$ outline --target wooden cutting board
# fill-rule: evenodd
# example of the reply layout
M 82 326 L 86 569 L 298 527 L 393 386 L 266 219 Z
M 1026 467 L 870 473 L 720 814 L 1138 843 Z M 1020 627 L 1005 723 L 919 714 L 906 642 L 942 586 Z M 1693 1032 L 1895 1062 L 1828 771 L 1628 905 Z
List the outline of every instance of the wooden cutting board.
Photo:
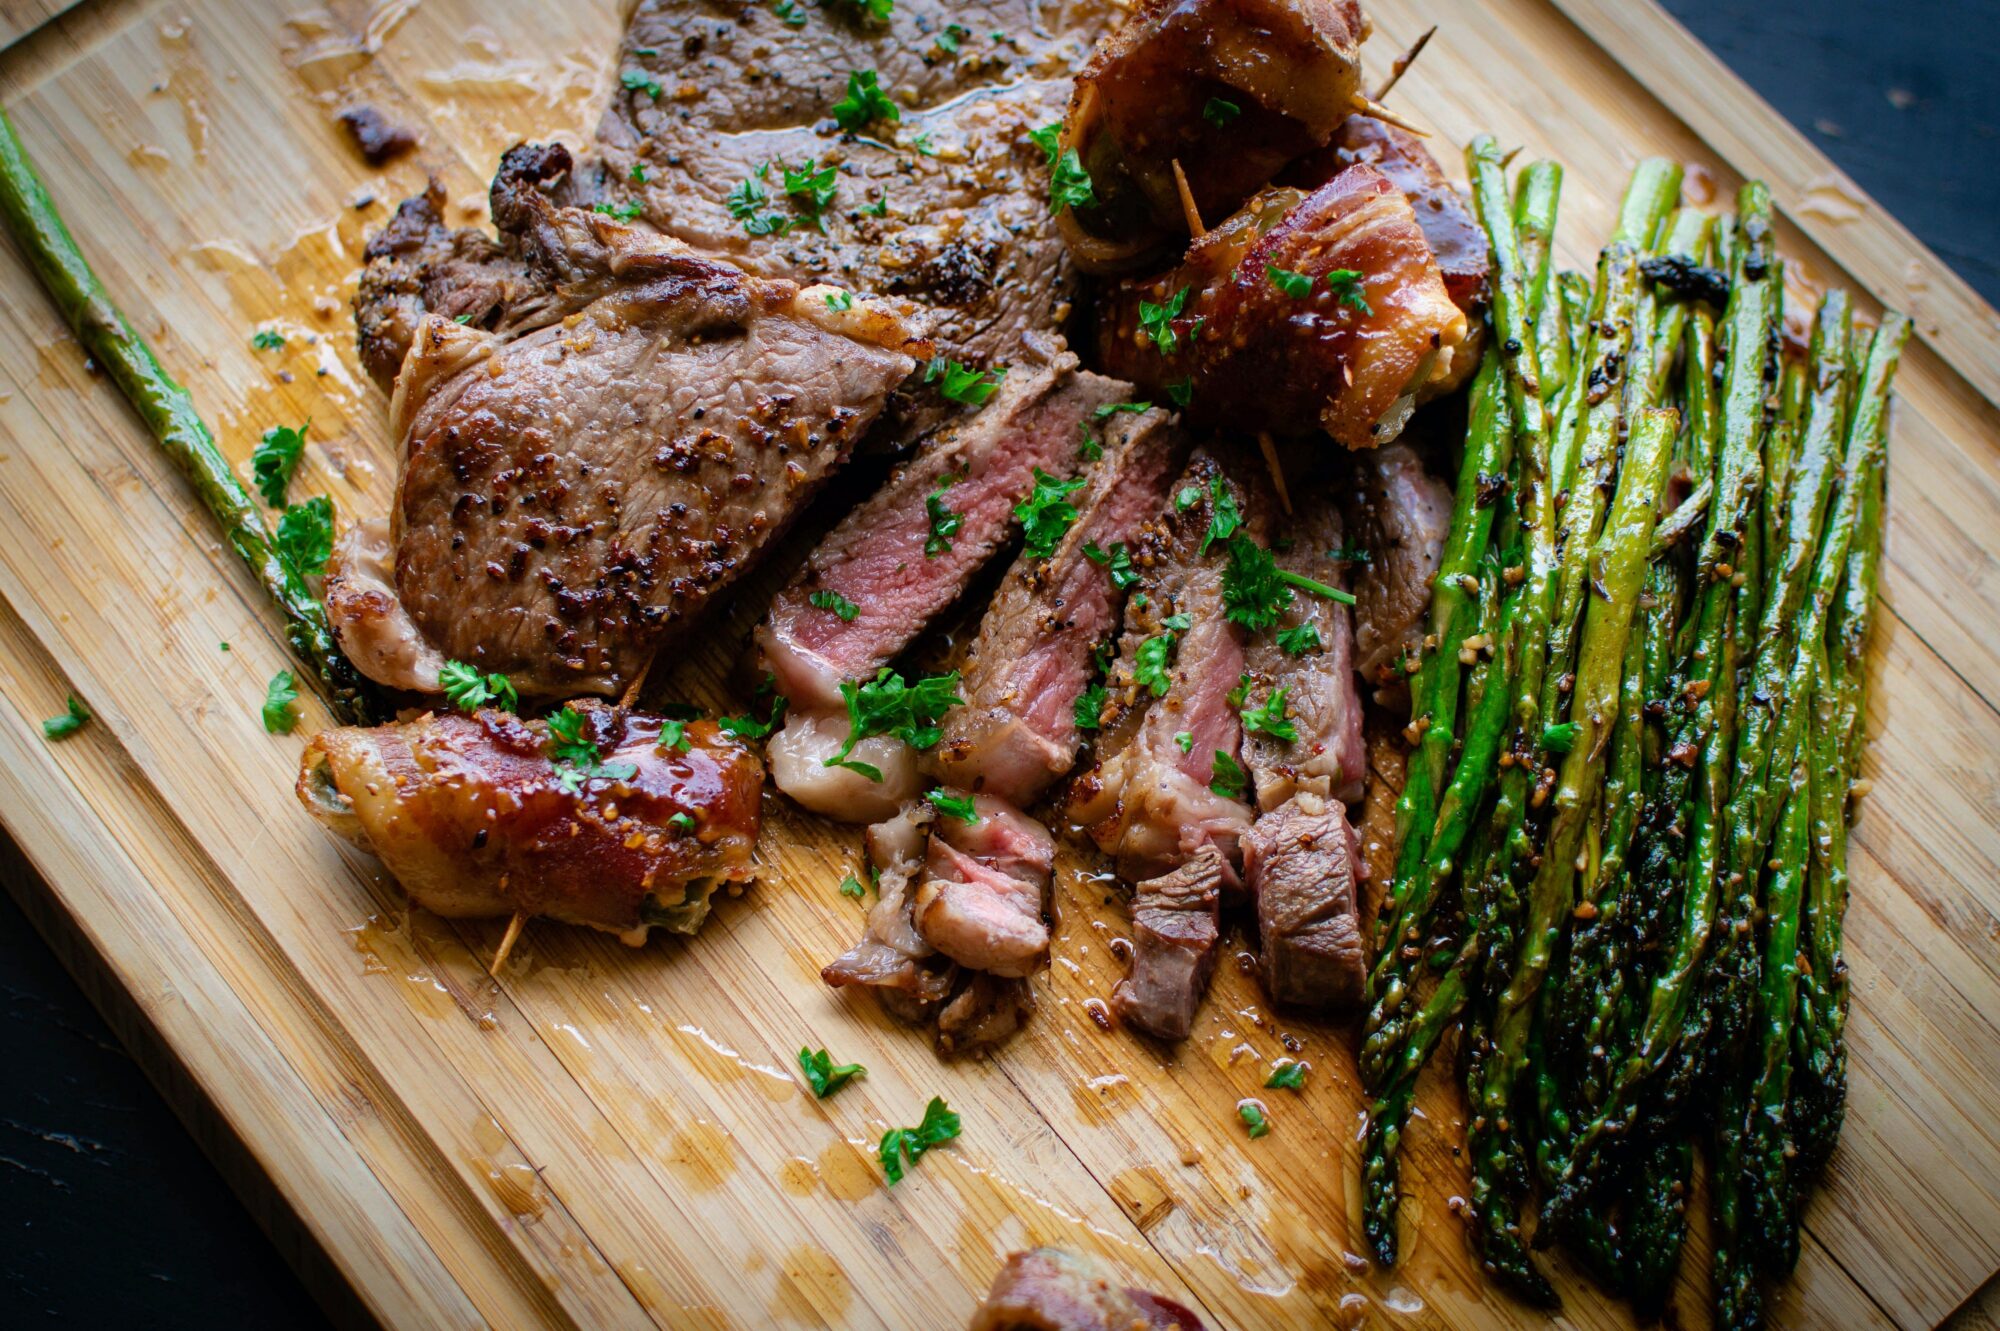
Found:
M 1121 969 L 1109 945 L 1127 924 L 1088 863 L 1061 866 L 1059 937 L 1030 1030 L 989 1062 L 940 1064 L 923 1037 L 820 985 L 817 968 L 856 936 L 862 909 L 836 886 L 858 863 L 857 836 L 771 804 L 762 881 L 721 907 L 699 938 L 635 951 L 583 930 L 534 925 L 496 986 L 483 975 L 501 929 L 410 914 L 379 868 L 306 820 L 290 793 L 300 740 L 267 736 L 257 718 L 265 680 L 288 663 L 272 614 L 113 390 L 92 374 L 11 247 L 0 272 L 0 816 L 47 886 L 27 906 L 330 1304 L 400 1326 L 959 1326 L 1009 1250 L 1053 1242 L 1094 1252 L 1223 1326 L 1489 1326 L 1542 1320 L 1483 1285 L 1459 1234 L 1459 1096 L 1443 1076 L 1424 1088 L 1406 1169 L 1406 1263 L 1376 1272 L 1358 1257 L 1353 1031 L 1274 1015 L 1234 964 L 1222 967 L 1194 1038 L 1174 1054 L 1098 1026 L 1090 1014 Z M 1587 266 L 1635 158 L 1664 152 L 1689 162 L 1691 188 L 1723 202 L 1744 173 L 1771 181 L 1798 284 L 1840 283 L 1913 312 L 1921 330 L 1900 375 L 1868 798 L 1854 852 L 1852 1109 L 1829 1182 L 1811 1202 L 1803 1264 L 1774 1305 L 1780 1325 L 1931 1327 L 2000 1268 L 2000 835 L 2000 447 L 2000 319 L 1656 8 L 1623 0 L 1376 0 L 1371 60 L 1384 61 L 1434 20 L 1442 30 L 1396 97 L 1450 149 L 1481 129 L 1567 164 L 1561 251 Z M 0 54 L 0 93 L 86 253 L 242 465 L 265 427 L 313 420 L 301 494 L 326 490 L 348 517 L 384 506 L 396 468 L 381 396 L 356 368 L 346 307 L 363 237 L 430 169 L 447 182 L 455 220 L 477 220 L 498 152 L 521 136 L 585 138 L 613 78 L 621 5 L 523 0 L 334 1 L 331 5 L 85 3 Z M 352 94 L 422 126 L 422 155 L 379 173 L 364 167 L 328 118 Z M 885 1127 L 915 1122 L 933 1093 L 963 1113 L 964 1136 L 885 1189 L 871 1153 Z M 761 601 L 756 587 L 657 694 L 730 706 L 721 682 Z M 868 1078 L 822 1104 L 796 1084 L 792 1057 L 803 1043 L 867 1064 Z M 1630 1315 L 1563 1267 L 1566 1324 L 1622 1327 Z M 1706 1248 L 1699 1219 L 1675 1302 L 1682 1326 L 1706 1325 Z M 73 689 L 98 715 L 85 733 L 52 746 L 37 728 Z M 1272 1059 L 1295 1054 L 1313 1065 L 1303 1094 L 1260 1091 Z M 1272 1134 L 1248 1141 L 1234 1107 L 1256 1093 L 1270 1106 Z M 266 325 L 288 334 L 283 351 L 255 352 L 248 335 Z M 62 5 L 8 4 L 12 30 Z

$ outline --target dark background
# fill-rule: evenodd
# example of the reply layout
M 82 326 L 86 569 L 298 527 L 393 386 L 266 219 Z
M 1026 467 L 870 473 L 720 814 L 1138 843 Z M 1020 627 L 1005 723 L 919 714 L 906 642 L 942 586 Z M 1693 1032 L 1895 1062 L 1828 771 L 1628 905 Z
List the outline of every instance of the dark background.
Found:
M 0 895 L 0 1181 L 0 1320 L 17 1327 L 45 1323 L 156 1328 L 319 1327 L 327 1324 L 298 1281 L 10 899 Z M 2000 253 L 2000 5 L 1991 0 L 1912 0 L 1890 5 L 1843 0 L 1664 0 L 1665 6 L 1987 299 L 2000 305 Z M 32 892 L 17 856 L 0 852 L 8 892 Z

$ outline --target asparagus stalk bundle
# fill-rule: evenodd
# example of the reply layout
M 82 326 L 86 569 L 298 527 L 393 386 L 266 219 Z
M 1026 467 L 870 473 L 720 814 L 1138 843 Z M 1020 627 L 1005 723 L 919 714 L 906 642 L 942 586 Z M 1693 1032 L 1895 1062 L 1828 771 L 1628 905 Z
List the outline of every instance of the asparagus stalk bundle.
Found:
M 1529 164 L 1510 193 L 1499 146 L 1483 137 L 1466 150 L 1475 206 L 1491 249 L 1493 346 L 1474 381 L 1456 510 L 1431 605 L 1431 649 L 1414 674 L 1411 774 L 1398 804 L 1396 866 L 1379 914 L 1360 1067 L 1371 1101 L 1362 1154 L 1364 1230 L 1379 1261 L 1396 1260 L 1399 1151 L 1419 1072 L 1456 1027 L 1466 1108 L 1470 1240 L 1486 1272 L 1531 1302 L 1556 1300 L 1531 1249 L 1559 1240 L 1646 1313 L 1658 1313 L 1681 1261 L 1698 1148 L 1708 1157 L 1717 1324 L 1759 1326 L 1763 1282 L 1796 1262 L 1800 1197 L 1831 1151 L 1844 1104 L 1846 842 L 1862 750 L 1866 642 L 1879 568 L 1888 393 L 1909 322 L 1890 313 L 1871 337 L 1858 337 L 1844 292 L 1822 298 L 1806 356 L 1787 358 L 1778 335 L 1785 300 L 1768 190 L 1752 181 L 1721 220 L 1677 207 L 1681 168 L 1663 160 L 1638 165 L 1593 279 L 1556 270 L 1551 251 L 1562 177 L 1549 163 Z

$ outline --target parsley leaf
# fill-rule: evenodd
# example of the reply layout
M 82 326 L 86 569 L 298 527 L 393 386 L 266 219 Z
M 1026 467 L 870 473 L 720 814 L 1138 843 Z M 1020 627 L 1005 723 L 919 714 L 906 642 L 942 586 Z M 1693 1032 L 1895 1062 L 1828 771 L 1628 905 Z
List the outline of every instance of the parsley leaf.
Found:
M 622 204 L 614 205 L 602 202 L 593 205 L 592 210 L 596 214 L 609 216 L 618 221 L 628 222 L 637 218 L 644 209 L 637 200 Z
M 1353 595 L 1277 566 L 1274 557 L 1248 537 L 1238 533 L 1228 543 L 1229 563 L 1223 578 L 1224 617 L 1255 632 L 1273 626 L 1293 599 L 1293 587 L 1352 606 Z
M 266 430 L 252 454 L 252 468 L 256 487 L 271 507 L 282 507 L 285 502 L 285 493 L 302 456 L 310 423 L 310 419 L 296 429 L 282 426 Z
M 1178 381 L 1170 382 L 1167 386 L 1168 396 L 1176 406 L 1184 408 L 1190 404 L 1193 390 L 1192 377 L 1188 376 Z
M 816 1098 L 824 1099 L 838 1091 L 853 1078 L 865 1075 L 866 1069 L 858 1063 L 834 1065 L 825 1047 L 815 1052 L 802 1046 L 798 1055 L 799 1064 Z
M 1063 126 L 1061 121 L 1057 121 L 1029 131 L 1029 138 L 1045 154 L 1045 165 L 1054 168 L 1060 156 L 1059 141 Z
M 1078 458 L 1087 462 L 1093 462 L 1101 459 L 1103 455 L 1102 441 L 1094 435 L 1088 422 L 1079 422 L 1080 436 L 1077 453 Z
M 871 69 L 850 71 L 846 95 L 833 106 L 832 114 L 842 130 L 853 133 L 878 120 L 900 124 L 901 112 L 897 105 L 880 89 L 877 71 Z
M 1192 732 L 1188 731 L 1175 732 L 1173 738 L 1174 742 L 1184 754 L 1191 753 L 1193 742 Z
M 935 787 L 926 793 L 925 798 L 939 814 L 952 817 L 968 824 L 978 824 L 979 818 L 973 797 L 969 795 L 954 795 L 941 787 Z
M 1546 725 L 1541 734 L 1541 747 L 1551 753 L 1568 754 L 1574 745 L 1581 726 L 1576 721 Z
M 1128 401 L 1101 405 L 1094 409 L 1093 419 L 1101 421 L 1119 413 L 1139 414 L 1149 410 L 1152 404 L 1148 402 L 1132 402 Z
M 1103 711 L 1108 701 L 1108 694 L 1105 685 L 1101 682 L 1094 682 L 1077 696 L 1073 705 L 1075 727 L 1080 731 L 1095 731 L 1101 729 Z
M 820 0 L 828 7 L 843 7 L 852 11 L 856 17 L 886 22 L 890 19 L 894 6 L 894 0 Z
M 930 157 L 936 157 L 937 153 L 931 144 L 931 131 L 925 130 L 918 133 L 909 140 L 909 146 L 921 156 Z
M 723 200 L 732 217 L 741 222 L 745 231 L 752 236 L 783 235 L 794 225 L 794 220 L 779 213 L 762 211 L 763 205 L 769 201 L 769 193 L 760 178 L 768 172 L 768 164 L 756 174 L 745 178 Z
M 934 1096 L 929 1102 L 920 1125 L 915 1128 L 891 1128 L 881 1139 L 877 1154 L 887 1180 L 892 1185 L 904 1178 L 904 1159 L 913 1166 L 926 1151 L 961 1134 L 961 1115 L 950 1110 L 942 1098 Z
M 1095 208 L 1097 204 L 1092 178 L 1082 165 L 1077 150 L 1072 147 L 1062 151 L 1052 170 L 1050 189 L 1050 211 L 1053 216 L 1064 208 Z
M 988 372 L 941 357 L 935 357 L 926 363 L 924 383 L 940 382 L 939 393 L 947 399 L 968 405 L 982 406 L 995 394 L 1007 371 L 1002 367 Z
M 564 793 L 575 794 L 591 779 L 628 780 L 637 773 L 636 765 L 628 763 L 604 764 L 599 747 L 587 732 L 587 717 L 570 703 L 563 710 L 548 717 L 547 724 L 551 740 L 549 755 L 556 765 L 557 784 Z
M 933 748 L 943 736 L 938 722 L 949 708 L 963 702 L 956 692 L 961 679 L 958 671 L 919 679 L 915 685 L 907 684 L 901 675 L 884 666 L 872 682 L 843 681 L 839 688 L 847 707 L 851 731 L 840 749 L 822 763 L 826 766 L 845 766 L 879 782 L 881 773 L 867 764 L 850 761 L 848 755 L 860 740 L 878 734 L 889 734 L 918 750 Z
M 1151 637 L 1140 643 L 1135 653 L 1133 677 L 1136 686 L 1148 689 L 1155 697 L 1165 697 L 1170 687 L 1169 661 L 1178 636 L 1170 632 Z
M 1247 1128 L 1248 1135 L 1252 1140 L 1269 1134 L 1270 1128 L 1265 1108 L 1254 1100 L 1244 1100 L 1238 1104 L 1238 1115 Z
M 497 673 L 483 675 L 468 663 L 453 660 L 446 662 L 439 672 L 440 683 L 447 701 L 458 711 L 470 716 L 478 707 L 491 705 L 509 712 L 518 711 L 518 694 L 505 674 Z
M 924 549 L 927 559 L 952 550 L 951 538 L 959 532 L 963 524 L 963 515 L 944 506 L 941 498 L 956 481 L 956 477 L 946 476 L 937 488 L 926 497 L 926 510 L 929 527 Z
M 1266 271 L 1269 279 L 1283 294 L 1294 299 L 1302 298 L 1310 294 L 1314 278 L 1309 274 L 1282 269 L 1272 264 L 1266 264 Z
M 1340 304 L 1347 305 L 1365 315 L 1372 315 L 1372 308 L 1366 298 L 1362 272 L 1350 269 L 1338 269 L 1326 273 L 1326 280 L 1329 287 L 1336 295 Z
M 86 705 L 71 693 L 66 700 L 65 712 L 57 716 L 43 720 L 40 725 L 47 740 L 59 740 L 75 734 L 90 720 L 92 715 Z
M 1240 715 L 1246 733 L 1261 733 L 1288 744 L 1295 743 L 1298 738 L 1297 726 L 1288 718 L 1286 700 L 1286 687 L 1279 685 L 1261 707 L 1241 707 Z
M 853 294 L 847 291 L 829 292 L 825 298 L 828 309 L 838 312 L 845 312 L 851 310 L 854 304 Z
M 1184 287 L 1162 303 L 1140 301 L 1138 315 L 1141 332 L 1152 339 L 1156 347 L 1163 356 L 1173 356 L 1179 348 L 1179 336 L 1170 323 L 1182 313 L 1192 288 Z
M 838 593 L 828 589 L 821 589 L 810 594 L 808 600 L 811 605 L 832 612 L 845 622 L 850 622 L 856 619 L 860 612 L 859 606 Z
M 1281 1089 L 1302 1090 L 1306 1065 L 1296 1060 L 1287 1060 L 1275 1066 L 1264 1084 L 1268 1089 Z
M 1125 543 L 1117 541 L 1108 553 L 1094 542 L 1085 544 L 1083 552 L 1088 559 L 1107 568 L 1114 587 L 1120 590 L 1128 589 L 1139 580 L 1139 573 L 1132 566 L 1130 552 Z
M 276 555 L 294 575 L 302 579 L 322 573 L 330 557 L 333 544 L 333 509 L 329 497 L 321 495 L 286 508 L 279 518 L 273 540 Z
M 628 179 L 633 183 L 645 184 L 649 179 L 644 163 L 635 162 L 631 168 Z
M 677 812 L 668 818 L 668 824 L 679 832 L 686 833 L 693 833 L 696 829 L 696 820 L 690 815 L 684 812 Z
M 1276 636 L 1276 641 L 1281 650 L 1292 656 L 1299 656 L 1323 650 L 1323 644 L 1316 626 L 1309 621 L 1292 628 L 1280 631 Z
M 1023 525 L 1025 553 L 1036 560 L 1049 557 L 1078 516 L 1078 511 L 1067 497 L 1086 485 L 1084 478 L 1061 480 L 1035 467 L 1033 471 L 1035 483 L 1029 495 L 1014 507 L 1014 515 Z
M 850 874 L 843 879 L 838 889 L 842 895 L 859 899 L 865 898 L 866 888 L 857 878 Z
M 294 675 L 288 670 L 280 670 L 269 680 L 266 696 L 261 709 L 263 725 L 269 734 L 290 734 L 296 726 L 298 719 L 294 706 L 299 696 Z
M 785 193 L 805 216 L 805 220 L 824 232 L 824 211 L 831 203 L 839 187 L 835 166 L 818 167 L 814 158 L 809 158 L 797 169 L 782 167 Z
M 1219 475 L 1211 479 L 1209 490 L 1212 501 L 1210 524 L 1198 553 L 1205 555 L 1213 541 L 1227 541 L 1238 531 L 1243 522 L 1240 507 L 1233 491 Z
M 808 18 L 793 0 L 776 0 L 773 6 L 773 13 L 788 26 L 796 28 L 805 26 Z
M 956 54 L 960 51 L 963 40 L 971 35 L 969 29 L 957 23 L 948 23 L 936 38 L 936 45 L 949 54 Z
M 265 351 L 279 350 L 286 345 L 286 338 L 275 330 L 263 329 L 254 333 L 250 342 L 256 350 Z
M 765 698 L 769 697 L 768 719 L 758 720 L 754 714 L 742 716 L 725 716 L 718 719 L 718 727 L 727 734 L 740 739 L 761 740 L 768 737 L 780 724 L 787 706 L 787 699 L 775 693 L 775 675 L 767 674 L 757 688 L 752 709 Z
M 1241 113 L 1240 105 L 1224 98 L 1213 96 L 1207 100 L 1202 112 L 1203 119 L 1213 126 L 1219 128 L 1225 127 L 1238 118 Z
M 887 211 L 886 192 L 872 204 L 863 207 L 859 211 L 864 215 L 878 217 L 886 217 Z
M 621 84 L 626 90 L 646 92 L 655 102 L 663 95 L 663 89 L 656 79 L 650 74 L 640 70 L 627 70 L 622 72 L 620 78 Z
M 1247 774 L 1234 757 L 1221 750 L 1215 750 L 1212 777 L 1210 788 L 1214 793 L 1227 799 L 1242 800 L 1246 795 L 1248 784 Z
M 661 753 L 686 752 L 690 750 L 690 740 L 686 732 L 686 720 L 674 718 L 665 718 L 662 723 L 656 746 Z

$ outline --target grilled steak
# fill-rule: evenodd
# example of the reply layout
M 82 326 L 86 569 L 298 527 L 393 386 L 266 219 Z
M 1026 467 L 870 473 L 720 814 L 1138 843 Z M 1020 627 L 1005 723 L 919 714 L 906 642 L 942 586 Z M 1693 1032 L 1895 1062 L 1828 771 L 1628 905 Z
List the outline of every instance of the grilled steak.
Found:
M 1464 313 L 1452 303 L 1410 204 L 1383 173 L 1359 163 L 1308 195 L 1281 186 L 1267 190 L 1192 245 L 1182 266 L 1150 281 L 1125 283 L 1106 297 L 1097 340 L 1104 368 L 1158 393 L 1178 384 L 1191 392 L 1188 413 L 1197 421 L 1237 430 L 1260 429 L 1293 435 L 1324 431 L 1351 449 L 1376 447 L 1397 437 L 1417 403 L 1447 380 L 1468 325 Z M 1140 305 L 1149 302 L 1173 312 L 1157 333 L 1140 319 Z M 1285 282 L 1308 284 L 1295 296 Z
M 1337 1011 L 1353 1007 L 1361 999 L 1366 961 L 1357 914 L 1356 869 L 1359 842 L 1340 803 L 1302 789 L 1281 805 L 1262 814 L 1244 840 L 1245 880 L 1256 904 L 1261 940 L 1261 967 L 1264 986 L 1273 1002 L 1295 1007 Z
M 1053 868 L 1054 842 L 1047 830 L 996 796 L 972 796 L 977 821 L 969 825 L 954 816 L 941 816 L 933 822 L 924 881 L 917 891 L 911 917 L 919 932 L 936 949 L 966 967 L 1004 977 L 1024 977 L 1045 959 L 1050 935 L 1043 917 Z
M 1137 885 L 1133 905 L 1133 971 L 1115 987 L 1111 1005 L 1122 1021 L 1158 1038 L 1173 1041 L 1187 1038 L 1214 965 L 1219 937 L 1218 912 L 1225 867 L 1220 852 L 1210 843 L 1177 868 Z
M 540 321 L 516 304 L 495 333 L 427 315 L 396 387 L 391 420 L 406 449 L 395 514 L 395 590 L 416 635 L 444 656 L 508 674 L 524 696 L 617 692 L 666 637 L 686 626 L 718 593 L 748 569 L 837 466 L 914 363 L 897 320 L 865 303 L 835 312 L 820 291 L 747 275 L 665 240 L 529 194 L 526 252 L 548 288 L 534 303 Z M 428 690 L 435 682 L 417 671 L 381 683 Z M 344 642 L 362 629 L 338 622 L 343 599 L 330 604 Z M 380 633 L 381 615 L 370 613 L 365 630 Z
M 870 826 L 864 840 L 876 875 L 878 898 L 868 914 L 864 935 L 856 945 L 822 970 L 822 979 L 832 987 L 863 986 L 874 990 L 891 1013 L 911 1022 L 926 1021 L 949 996 L 957 967 L 936 952 L 917 930 L 910 917 L 916 878 L 923 873 L 931 815 L 928 805 L 917 804 L 892 819 Z
M 948 785 L 994 793 L 1025 807 L 1072 767 L 1080 740 L 1076 708 L 1095 671 L 1094 654 L 1116 631 L 1129 584 L 1139 576 L 1133 558 L 1142 528 L 1165 508 L 1167 487 L 1183 450 L 1181 435 L 1164 412 L 1154 408 L 1141 415 L 1114 414 L 1104 430 L 1103 455 L 1090 469 L 1088 487 L 1071 499 L 1080 515 L 1046 560 L 1023 553 L 989 606 L 963 666 L 962 704 L 946 714 L 943 740 L 931 756 L 930 767 Z
M 1096 1260 L 1060 1249 L 1043 1247 L 1010 1255 L 970 1323 L 970 1331 L 1204 1331 L 1200 1318 L 1179 1304 L 1139 1289 L 1119 1287 L 1116 1276 Z
M 1353 477 L 1345 492 L 1348 526 L 1354 541 L 1370 555 L 1357 577 L 1355 615 L 1356 668 L 1363 679 L 1378 687 L 1377 700 L 1387 704 L 1408 696 L 1394 665 L 1407 654 L 1413 660 L 1420 654 L 1432 583 L 1439 566 L 1453 506 L 1450 487 L 1427 474 L 1418 453 L 1405 444 L 1352 458 Z
M 763 772 L 755 754 L 705 721 L 687 724 L 685 750 L 661 750 L 661 720 L 594 703 L 577 708 L 601 756 L 600 774 L 588 777 L 550 757 L 548 727 L 492 709 L 470 717 L 429 714 L 407 723 L 329 729 L 312 738 L 303 755 L 296 792 L 308 811 L 334 831 L 377 855 L 419 906 L 449 917 L 490 917 L 525 912 L 614 932 L 636 946 L 653 926 L 692 934 L 706 916 L 710 894 L 721 882 L 753 877 L 752 854 L 759 828 Z
M 1272 810 L 1301 789 L 1344 802 L 1361 798 L 1366 777 L 1366 751 L 1362 731 L 1362 711 L 1352 663 L 1352 631 L 1349 607 L 1338 600 L 1298 593 L 1272 629 L 1250 635 L 1245 658 L 1251 686 L 1245 703 L 1267 704 L 1277 689 L 1283 689 L 1286 716 L 1298 737 L 1289 741 L 1262 731 L 1245 732 L 1244 757 L 1261 810 Z M 1279 526 L 1273 554 L 1279 567 L 1344 591 L 1343 527 L 1339 512 L 1329 497 L 1321 496 Z M 1311 644 L 1294 654 L 1279 645 L 1278 633 L 1291 633 L 1294 645 L 1305 625 L 1311 625 Z

